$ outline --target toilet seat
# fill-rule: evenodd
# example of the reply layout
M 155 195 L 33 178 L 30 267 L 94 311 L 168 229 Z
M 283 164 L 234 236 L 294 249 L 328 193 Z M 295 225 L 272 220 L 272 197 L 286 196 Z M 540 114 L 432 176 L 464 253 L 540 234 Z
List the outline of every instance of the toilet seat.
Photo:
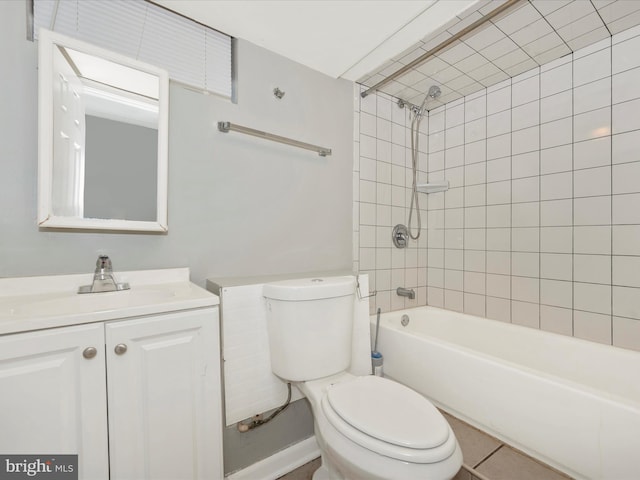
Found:
M 430 402 L 414 391 L 400 384 L 376 376 L 366 376 L 330 385 L 321 401 L 322 410 L 329 423 L 338 431 L 356 444 L 384 456 L 412 463 L 434 463 L 442 461 L 454 453 L 457 443 L 447 422 Z

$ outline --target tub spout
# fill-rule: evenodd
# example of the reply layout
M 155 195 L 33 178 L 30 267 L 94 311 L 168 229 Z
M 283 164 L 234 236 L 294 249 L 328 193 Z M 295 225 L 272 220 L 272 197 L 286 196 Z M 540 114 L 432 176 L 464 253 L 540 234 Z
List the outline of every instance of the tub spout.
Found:
M 415 299 L 415 291 L 412 289 L 407 289 L 402 287 L 398 287 L 396 291 L 397 295 L 402 296 L 408 297 L 410 299 Z

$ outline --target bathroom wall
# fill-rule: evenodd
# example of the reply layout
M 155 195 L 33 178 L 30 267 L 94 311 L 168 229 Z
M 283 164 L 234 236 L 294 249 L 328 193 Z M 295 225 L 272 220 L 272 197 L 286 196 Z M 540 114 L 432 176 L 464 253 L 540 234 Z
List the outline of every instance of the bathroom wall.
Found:
M 0 277 L 88 272 L 93 269 L 98 252 L 110 254 L 117 270 L 190 266 L 193 280 L 203 286 L 205 278 L 352 269 L 351 210 L 352 186 L 351 182 L 353 113 L 351 106 L 352 83 L 331 78 L 239 39 L 237 43 L 237 103 L 172 84 L 170 91 L 169 188 L 169 234 L 163 235 L 51 231 L 39 231 L 36 223 L 37 137 L 37 44 L 26 40 L 25 1 L 0 2 L 0 63 L 6 75 L 0 76 L 0 206 Z M 333 154 L 325 159 L 311 152 L 238 134 L 218 132 L 216 126 L 221 119 L 332 148 Z M 271 91 L 277 86 L 287 94 L 278 101 Z
M 429 180 L 447 179 L 452 187 L 445 193 L 428 195 L 426 303 L 450 309 L 640 351 L 640 167 L 640 56 L 640 29 L 634 28 L 533 70 L 429 112 L 427 169 Z M 375 110 L 361 101 L 359 132 L 359 159 L 355 169 L 359 179 L 359 267 L 376 272 L 376 287 L 386 288 L 390 226 L 403 216 L 382 222 L 377 213 L 395 205 L 371 186 L 385 183 L 397 157 L 380 157 L 380 146 L 387 150 L 387 96 L 377 95 Z M 390 124 L 399 134 L 391 137 L 392 150 L 400 152 L 402 117 L 396 122 Z M 393 295 L 389 305 L 386 295 L 377 305 L 394 310 L 403 306 Z M 402 269 L 390 273 L 401 280 Z M 370 233 L 374 224 L 376 235 Z
M 246 276 L 332 270 L 352 270 L 351 181 L 353 138 L 352 83 L 328 77 L 242 40 L 237 41 L 237 103 L 172 84 L 170 90 L 169 162 L 169 232 L 165 235 L 132 233 L 51 231 L 38 229 L 36 222 L 37 146 L 37 44 L 26 40 L 26 1 L 0 1 L 0 62 L 4 74 L 0 76 L 0 277 L 92 272 L 99 251 L 111 255 L 116 271 L 190 266 L 192 280 L 203 287 L 207 277 Z M 242 468 L 314 433 L 308 406 L 304 401 L 285 412 L 264 431 L 241 435 L 225 430 L 226 471 Z M 234 133 L 220 134 L 215 126 L 221 119 L 332 148 L 333 155 L 324 159 L 313 153 Z M 274 98 L 272 92 L 276 86 L 287 93 L 281 101 Z

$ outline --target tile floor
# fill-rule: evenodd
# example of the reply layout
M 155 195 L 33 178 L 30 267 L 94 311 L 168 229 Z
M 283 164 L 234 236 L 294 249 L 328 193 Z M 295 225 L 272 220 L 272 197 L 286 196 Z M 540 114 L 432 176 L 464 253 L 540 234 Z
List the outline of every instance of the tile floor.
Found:
M 443 412 L 443 414 L 453 429 L 460 444 L 463 454 L 463 467 L 453 480 L 511 480 L 515 479 L 522 480 L 567 480 L 569 477 L 533 459 L 498 440 L 450 415 Z M 278 480 L 311 480 L 313 474 L 320 465 L 320 459 L 316 459 L 283 476 Z

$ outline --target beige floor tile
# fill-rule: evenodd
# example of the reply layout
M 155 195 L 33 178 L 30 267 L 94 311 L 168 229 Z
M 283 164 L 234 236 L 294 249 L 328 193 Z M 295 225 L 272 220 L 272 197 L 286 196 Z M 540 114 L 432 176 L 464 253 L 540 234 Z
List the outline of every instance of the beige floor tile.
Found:
M 463 455 L 463 460 L 464 464 L 470 467 L 474 467 L 485 458 L 499 447 L 502 444 L 496 439 L 443 412 L 443 414 L 453 430 L 460 445 Z
M 476 468 L 479 473 L 492 480 L 566 480 L 570 478 L 558 472 L 507 446 L 504 446 L 495 453 L 484 462 Z
M 472 475 L 466 470 L 462 468 L 461 468 L 457 474 L 456 475 L 452 480 L 472 480 Z

